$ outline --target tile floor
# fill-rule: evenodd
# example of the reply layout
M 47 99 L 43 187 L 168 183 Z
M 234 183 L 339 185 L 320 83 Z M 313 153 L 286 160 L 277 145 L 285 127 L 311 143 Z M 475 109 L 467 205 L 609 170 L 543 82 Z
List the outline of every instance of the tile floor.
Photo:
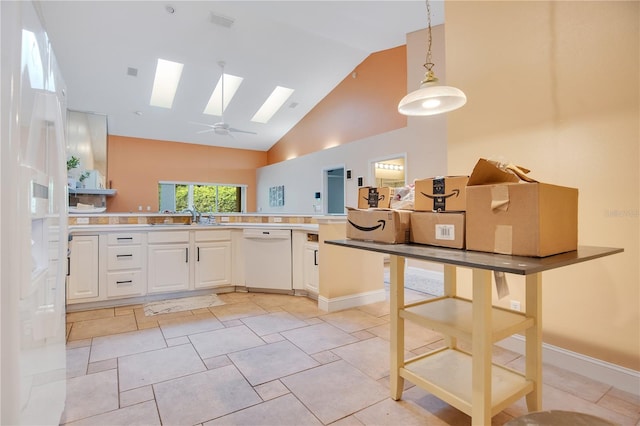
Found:
M 145 317 L 142 306 L 138 305 L 69 313 L 67 317 L 68 362 L 67 401 L 61 424 L 78 425 L 334 425 L 469 425 L 470 417 L 422 390 L 407 383 L 402 399 L 396 402 L 389 398 L 389 303 L 383 302 L 333 313 L 318 310 L 316 302 L 305 297 L 254 293 L 228 293 L 219 295 L 226 305 L 204 309 Z M 625 425 L 640 425 L 640 397 L 551 366 L 544 366 L 543 404 L 545 408 L 585 412 Z M 407 323 L 406 355 L 423 353 L 442 344 L 440 335 Z M 520 355 L 495 347 L 493 360 L 522 371 L 525 363 Z M 500 425 L 527 412 L 523 399 L 493 417 L 493 425 Z M 406 300 L 424 298 L 424 294 L 406 290 Z

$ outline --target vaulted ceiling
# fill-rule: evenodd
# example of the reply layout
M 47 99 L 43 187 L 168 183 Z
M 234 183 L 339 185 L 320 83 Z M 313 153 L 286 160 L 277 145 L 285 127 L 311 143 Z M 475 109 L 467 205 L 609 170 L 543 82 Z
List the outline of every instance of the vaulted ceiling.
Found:
M 298 122 L 344 78 L 371 53 L 405 44 L 406 34 L 426 27 L 426 7 L 424 1 L 170 1 L 54 1 L 38 3 L 68 89 L 68 109 L 107 113 L 110 134 L 153 139 L 258 150 L 267 150 Z M 221 74 L 220 61 L 225 63 L 225 73 L 243 77 L 243 82 L 224 113 L 224 121 L 232 126 L 255 134 L 234 133 L 234 137 L 199 132 L 206 128 L 191 122 L 212 124 L 221 121 L 221 117 L 202 113 Z M 149 102 L 158 58 L 183 63 L 184 67 L 172 109 L 150 106 Z M 294 89 L 294 93 L 266 125 L 250 121 L 254 114 L 277 85 Z M 431 3 L 433 26 L 443 22 L 443 2 Z

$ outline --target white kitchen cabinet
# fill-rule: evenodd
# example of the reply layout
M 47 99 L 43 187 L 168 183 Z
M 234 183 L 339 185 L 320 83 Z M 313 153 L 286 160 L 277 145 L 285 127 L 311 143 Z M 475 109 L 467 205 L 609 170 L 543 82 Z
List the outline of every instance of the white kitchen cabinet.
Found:
M 128 297 L 144 295 L 147 287 L 146 282 L 146 262 L 145 241 L 144 234 L 140 233 L 116 233 L 107 235 L 107 259 L 106 288 L 107 298 L 113 298 Z
M 190 256 L 189 231 L 160 231 L 160 232 L 148 232 L 148 274 L 147 293 L 156 293 L 189 290 L 190 276 Z
M 211 288 L 229 285 L 232 283 L 232 261 L 231 232 L 228 230 L 208 230 L 204 231 L 195 231 L 195 240 L 194 275 L 194 285 L 195 289 Z
M 74 236 L 70 243 L 70 256 L 69 275 L 67 278 L 67 299 L 68 303 L 76 303 L 90 301 L 96 299 L 100 296 L 99 291 L 99 239 L 98 235 L 83 235 L 81 236 Z
M 319 247 L 317 242 L 310 242 L 305 243 L 304 248 L 303 282 L 305 290 L 311 293 L 318 294 L 319 290 Z

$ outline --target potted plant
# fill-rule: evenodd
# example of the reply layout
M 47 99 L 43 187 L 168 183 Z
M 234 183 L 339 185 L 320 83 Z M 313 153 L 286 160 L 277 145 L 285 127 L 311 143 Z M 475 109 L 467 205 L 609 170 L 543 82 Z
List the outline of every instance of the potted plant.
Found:
M 71 171 L 79 167 L 80 161 L 79 157 L 71 156 L 67 161 L 68 184 L 69 188 L 75 189 L 77 184 L 77 172 Z

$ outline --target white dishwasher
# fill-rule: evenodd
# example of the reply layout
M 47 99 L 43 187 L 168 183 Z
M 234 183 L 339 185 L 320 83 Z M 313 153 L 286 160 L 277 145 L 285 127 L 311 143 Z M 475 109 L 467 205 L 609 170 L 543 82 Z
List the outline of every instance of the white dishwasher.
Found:
M 245 228 L 243 232 L 245 263 L 245 284 L 247 288 L 252 288 L 282 290 L 292 290 L 291 231 L 282 229 L 260 228 Z

